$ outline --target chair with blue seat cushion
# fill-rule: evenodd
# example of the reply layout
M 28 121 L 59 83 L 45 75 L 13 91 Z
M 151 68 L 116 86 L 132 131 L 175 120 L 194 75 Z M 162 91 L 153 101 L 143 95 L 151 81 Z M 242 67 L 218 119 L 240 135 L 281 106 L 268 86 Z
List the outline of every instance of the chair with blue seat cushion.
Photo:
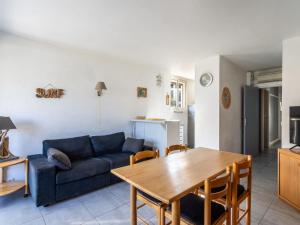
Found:
M 167 207 L 167 205 L 151 196 L 148 194 L 140 190 L 137 190 L 137 200 L 138 200 L 143 203 L 137 207 L 137 210 L 145 206 L 146 205 L 152 208 L 156 211 L 158 220 L 160 225 L 164 225 L 165 223 L 165 217 L 164 213 Z M 153 151 L 145 150 L 147 151 L 142 151 L 135 154 L 130 157 L 130 165 L 133 166 L 137 163 L 141 163 L 146 161 L 149 160 L 154 159 L 159 157 L 159 151 L 157 150 Z M 141 220 L 143 223 L 148 224 L 145 219 L 138 214 L 137 218 Z
M 192 222 L 192 224 L 203 225 L 204 225 L 204 215 L 205 199 L 198 196 L 192 193 L 190 193 L 181 200 L 180 203 L 181 217 L 186 221 Z M 213 202 L 211 202 L 211 224 L 214 224 L 221 216 L 225 214 L 225 208 L 223 205 Z M 170 204 L 170 206 L 170 211 L 172 208 Z
M 251 223 L 251 206 L 252 172 L 252 157 L 248 156 L 247 160 L 242 162 L 234 163 L 233 166 L 233 183 L 232 190 L 233 188 L 233 193 L 237 193 L 237 195 L 233 195 L 232 198 L 232 224 L 235 225 L 239 224 L 241 220 L 245 217 L 246 217 L 246 225 L 250 225 Z M 246 181 L 247 185 L 245 189 L 240 183 L 242 179 L 246 179 Z M 242 209 L 240 208 L 240 204 L 246 200 L 246 209 Z M 240 210 L 242 213 L 241 217 L 240 215 Z
M 138 194 L 139 195 L 143 196 L 145 198 L 149 201 L 153 203 L 158 205 L 162 205 L 163 203 L 159 200 L 155 198 L 150 195 L 149 195 L 146 193 L 140 190 L 137 190 Z
M 180 201 L 181 224 L 192 225 L 222 225 L 226 220 L 226 224 L 229 225 L 231 221 L 231 213 L 230 209 L 231 203 L 231 169 L 229 166 L 226 170 L 226 174 L 220 177 L 214 178 L 210 178 L 205 181 L 204 190 L 204 198 L 200 196 L 190 193 L 183 197 Z M 172 206 L 170 206 L 165 215 L 170 219 L 172 219 Z M 223 198 L 224 196 L 226 200 L 225 206 L 214 201 L 218 199 Z M 213 192 L 212 189 L 215 188 L 220 188 L 218 192 Z
M 245 189 L 243 185 L 239 184 L 237 184 L 237 198 L 241 198 L 239 197 L 241 196 L 245 193 Z M 213 194 L 214 192 L 218 192 L 224 188 L 225 187 L 220 187 L 216 188 L 213 188 L 212 190 Z M 202 195 L 203 195 L 204 191 L 204 187 L 201 187 L 199 191 L 199 194 Z M 225 203 L 225 199 L 221 199 L 219 200 L 221 203 Z M 233 187 L 233 182 L 232 185 Z

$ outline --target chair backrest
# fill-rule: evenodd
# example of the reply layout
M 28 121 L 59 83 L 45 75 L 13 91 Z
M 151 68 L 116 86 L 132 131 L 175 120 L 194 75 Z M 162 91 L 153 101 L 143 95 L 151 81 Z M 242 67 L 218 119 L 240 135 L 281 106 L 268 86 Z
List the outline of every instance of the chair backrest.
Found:
M 206 180 L 205 179 L 204 192 L 205 199 L 204 220 L 204 224 L 211 224 L 211 202 L 218 199 L 225 198 L 225 205 L 224 205 L 226 210 L 229 210 L 231 206 L 231 180 L 232 172 L 231 167 L 226 167 L 226 172 L 222 175 L 217 177 L 213 177 Z M 219 190 L 216 192 L 211 190 Z M 229 212 L 231 211 L 226 211 Z
M 157 150 L 144 150 L 146 151 L 141 151 L 136 153 L 135 155 L 131 155 L 130 158 L 130 165 L 132 165 L 139 162 L 148 160 L 150 159 L 159 158 L 159 151 Z
M 236 194 L 235 188 L 237 188 L 237 185 L 240 184 L 241 179 L 246 178 L 247 178 L 247 186 L 246 191 L 251 192 L 252 180 L 252 156 L 248 156 L 247 159 L 247 160 L 233 164 L 233 190 Z
M 176 152 L 180 151 L 179 152 L 183 151 L 187 151 L 188 149 L 186 145 L 178 144 L 174 145 L 172 145 L 166 148 L 165 151 L 165 156 L 168 156 L 170 153 L 178 151 Z

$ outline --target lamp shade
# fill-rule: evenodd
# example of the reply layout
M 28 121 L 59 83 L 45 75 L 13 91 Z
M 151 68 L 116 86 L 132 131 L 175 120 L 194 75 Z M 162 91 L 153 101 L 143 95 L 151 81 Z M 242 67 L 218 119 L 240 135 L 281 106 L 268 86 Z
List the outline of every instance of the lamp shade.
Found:
M 1 117 L 0 115 L 0 130 L 5 130 L 16 129 L 16 127 L 13 123 L 9 117 Z
M 96 85 L 95 90 L 99 91 L 103 90 L 107 90 L 106 86 L 104 82 L 98 82 Z

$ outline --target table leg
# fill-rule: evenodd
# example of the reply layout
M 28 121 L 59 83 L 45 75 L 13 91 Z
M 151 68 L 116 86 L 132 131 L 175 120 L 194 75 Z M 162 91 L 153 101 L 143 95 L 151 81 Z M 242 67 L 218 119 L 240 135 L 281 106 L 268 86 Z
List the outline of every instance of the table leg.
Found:
M 24 197 L 27 197 L 28 195 L 28 159 L 26 159 L 25 162 L 25 193 Z
M 178 201 L 174 201 L 172 204 L 172 225 L 180 225 L 180 200 L 176 200 Z
M 137 191 L 135 187 L 131 185 L 130 188 L 130 201 L 131 217 L 131 225 L 137 225 Z

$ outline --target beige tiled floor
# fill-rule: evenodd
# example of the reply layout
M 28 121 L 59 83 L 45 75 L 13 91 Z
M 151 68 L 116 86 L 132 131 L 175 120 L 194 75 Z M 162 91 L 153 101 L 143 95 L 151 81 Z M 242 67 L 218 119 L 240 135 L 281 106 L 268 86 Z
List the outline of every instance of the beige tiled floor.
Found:
M 129 224 L 129 186 L 125 183 L 121 183 L 69 200 L 47 207 L 35 207 L 31 198 L 24 199 L 21 192 L 0 198 L 0 225 L 63 225 L 67 224 L 72 225 L 124 225 Z M 300 213 L 281 201 L 276 197 L 277 167 L 276 152 L 273 150 L 262 154 L 254 159 L 254 163 L 252 213 L 252 224 L 269 225 L 300 225 Z M 144 207 L 140 212 L 143 216 L 149 220 L 152 224 L 156 224 L 156 220 L 154 212 L 150 209 Z

